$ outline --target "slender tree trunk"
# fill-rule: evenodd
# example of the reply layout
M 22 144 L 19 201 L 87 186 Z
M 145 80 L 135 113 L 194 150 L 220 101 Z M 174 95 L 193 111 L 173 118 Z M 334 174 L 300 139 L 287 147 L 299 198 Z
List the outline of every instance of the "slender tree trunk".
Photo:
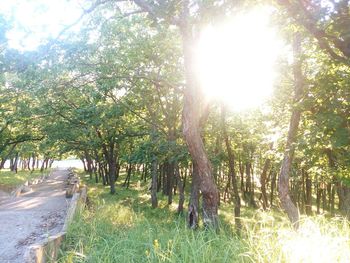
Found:
M 241 178 L 240 183 L 241 192 L 243 193 L 245 192 L 244 177 L 244 167 L 242 162 L 239 158 L 239 169 Z
M 86 170 L 89 174 L 90 180 L 92 180 L 93 167 L 92 160 L 91 156 L 90 155 L 87 151 L 85 151 L 86 163 L 86 169 L 88 170 Z
M 323 186 L 322 191 L 322 210 L 324 214 L 327 208 L 327 201 L 325 183 L 321 183 L 323 184 L 322 188 Z
M 5 164 L 6 160 L 9 159 L 9 158 L 12 154 L 14 150 L 17 145 L 18 144 L 13 144 L 11 147 L 11 148 L 8 153 L 2 160 L 0 164 L 0 169 L 3 169 Z M 10 169 L 13 170 L 11 169 L 12 165 L 10 165 Z
M 321 200 L 322 189 L 320 187 L 320 183 L 317 183 L 316 192 L 316 200 L 317 214 L 320 214 L 320 210 Z
M 268 168 L 269 170 L 271 160 L 268 157 L 265 161 L 263 168 L 263 170 L 260 179 L 261 186 L 262 200 L 263 209 L 265 210 L 267 209 L 269 204 L 268 203 L 268 199 L 266 190 L 267 174 Z
M 115 194 L 116 190 L 115 188 L 116 176 L 116 159 L 112 156 L 114 155 L 112 151 L 111 153 L 111 159 L 109 161 L 109 176 L 110 192 L 111 194 Z
M 274 169 L 272 173 L 271 184 L 270 199 L 270 205 L 272 208 L 273 204 L 274 196 L 274 192 L 276 185 L 276 180 L 277 174 L 275 170 Z
M 184 183 L 181 178 L 180 171 L 178 165 L 177 165 L 175 169 L 175 176 L 177 180 L 177 186 L 179 190 L 179 201 L 177 211 L 180 215 L 181 214 L 183 213 L 183 209 L 185 198 L 184 187 Z
M 163 181 L 162 179 L 163 185 L 163 193 L 164 195 L 168 195 L 168 190 L 169 192 L 168 188 L 167 175 L 166 177 L 168 163 L 166 161 L 164 164 L 163 162 L 161 173 L 162 171 L 162 177 Z
M 168 162 L 167 169 L 167 185 L 168 201 L 168 205 L 172 204 L 173 196 L 173 192 L 174 180 L 174 176 L 175 164 L 172 160 L 171 162 Z
M 158 170 L 157 172 L 158 165 L 156 156 L 155 155 L 152 157 L 151 168 L 151 174 L 152 178 L 151 187 L 151 196 L 152 208 L 156 208 L 158 205 L 157 195 L 157 191 L 158 185 L 157 186 Z
M 130 181 L 132 170 L 132 165 L 130 162 L 127 169 L 127 175 L 124 182 L 123 186 L 127 188 L 129 188 Z
M 231 146 L 227 132 L 226 127 L 226 111 L 224 107 L 222 107 L 222 112 L 221 121 L 222 131 L 225 143 L 228 156 L 229 168 L 229 176 L 228 180 L 232 180 L 232 186 L 234 198 L 234 214 L 236 230 L 238 234 L 240 234 L 242 227 L 242 225 L 240 219 L 240 214 L 241 202 L 239 194 L 238 187 L 237 178 L 235 168 L 235 157 L 233 152 Z
M 159 166 L 158 173 L 157 191 L 158 193 L 161 189 L 162 185 L 162 166 Z
M 301 111 L 295 105 L 301 101 L 303 93 L 303 81 L 301 65 L 302 65 L 300 57 L 301 53 L 301 42 L 300 35 L 296 34 L 294 37 L 293 47 L 294 57 L 294 65 L 293 70 L 294 76 L 294 107 L 292 111 L 292 115 L 290 121 L 288 136 L 286 146 L 279 176 L 279 197 L 281 202 L 282 208 L 284 208 L 291 222 L 296 229 L 299 227 L 299 212 L 297 208 L 293 203 L 290 197 L 289 190 L 289 178 L 295 147 L 296 137 L 300 120 L 301 115 Z
M 40 171 L 43 172 L 45 168 L 45 164 L 47 163 L 47 159 L 49 158 L 44 158 L 44 159 L 41 166 Z
M 310 216 L 312 215 L 312 182 L 310 178 L 308 173 L 305 171 L 303 171 L 306 177 L 305 180 L 306 195 L 305 206 L 305 210 L 307 215 Z
M 34 153 L 32 155 L 32 171 L 36 170 L 35 169 L 36 157 Z

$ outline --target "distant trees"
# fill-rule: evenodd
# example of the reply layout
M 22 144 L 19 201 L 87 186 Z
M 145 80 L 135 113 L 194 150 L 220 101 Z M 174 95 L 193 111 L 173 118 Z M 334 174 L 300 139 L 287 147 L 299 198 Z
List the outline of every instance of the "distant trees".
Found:
M 199 212 L 202 207 L 204 225 L 218 228 L 218 208 L 221 202 L 232 203 L 237 230 L 241 229 L 240 208 L 246 206 L 267 210 L 278 207 L 276 193 L 280 192 L 282 206 L 294 205 L 289 217 L 296 223 L 298 210 L 309 215 L 324 212 L 349 214 L 348 200 L 350 195 L 347 177 L 349 170 L 349 68 L 346 61 L 345 38 L 338 42 L 332 36 L 344 31 L 329 28 L 317 38 L 321 48 L 303 31 L 300 44 L 302 63 L 296 58 L 294 67 L 283 58 L 278 65 L 281 75 L 267 110 L 257 110 L 235 113 L 217 103 L 204 101 L 195 71 L 193 48 L 201 28 L 221 16 L 234 11 L 229 1 L 197 1 L 195 5 L 190 1 L 134 1 L 120 8 L 119 1 L 98 1 L 85 17 L 80 34 L 70 34 L 67 30 L 61 38 L 35 51 L 21 54 L 6 47 L 1 52 L 1 63 L 7 65 L 1 75 L 0 94 L 0 169 L 8 159 L 13 169 L 20 168 L 17 160 L 23 160 L 20 166 L 26 169 L 44 169 L 55 158 L 68 154 L 74 154 L 83 161 L 85 170 L 95 182 L 108 185 L 112 194 L 117 191 L 116 182 L 123 180 L 123 187 L 130 188 L 134 177 L 143 182 L 149 182 L 152 207 L 157 208 L 159 195 L 165 195 L 169 205 L 178 200 L 178 212 L 183 213 L 185 202 L 189 202 L 188 217 L 190 227 L 195 228 L 199 226 Z M 291 41 L 295 29 L 282 24 L 287 43 Z M 302 15 L 294 11 L 294 3 L 293 10 L 287 10 L 301 23 Z M 307 89 L 301 91 L 301 69 Z M 327 58 L 322 50 L 331 50 L 336 53 Z M 332 14 L 332 25 L 338 21 L 337 14 Z M 277 10 L 273 14 L 281 19 L 284 14 Z M 302 14 L 313 11 L 308 7 Z M 324 21 L 313 25 L 321 26 Z M 321 46 L 326 40 L 329 45 Z M 44 161 L 38 166 L 39 159 Z

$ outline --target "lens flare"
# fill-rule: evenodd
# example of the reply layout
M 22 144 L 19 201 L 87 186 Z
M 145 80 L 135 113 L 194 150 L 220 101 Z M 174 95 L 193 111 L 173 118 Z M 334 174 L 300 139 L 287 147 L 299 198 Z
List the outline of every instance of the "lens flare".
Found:
M 277 37 L 275 30 L 269 26 L 270 9 L 261 8 L 242 14 L 238 15 L 222 25 L 218 26 L 210 25 L 202 32 L 198 46 L 197 53 L 197 68 L 203 91 L 210 98 L 214 98 L 222 100 L 236 110 L 242 110 L 259 106 L 271 93 L 276 74 L 275 65 L 276 58 L 281 54 L 283 46 L 281 41 Z

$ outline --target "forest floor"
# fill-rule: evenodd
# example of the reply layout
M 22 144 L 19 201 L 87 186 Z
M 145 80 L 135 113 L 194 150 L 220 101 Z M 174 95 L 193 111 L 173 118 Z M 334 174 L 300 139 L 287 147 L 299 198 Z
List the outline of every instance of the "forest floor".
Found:
M 23 262 L 23 255 L 26 248 L 31 245 L 45 239 L 49 236 L 55 234 L 61 230 L 63 226 L 65 217 L 70 200 L 65 198 L 65 184 L 69 171 L 67 170 L 56 170 L 51 173 L 50 177 L 43 182 L 39 184 L 31 186 L 32 190 L 15 198 L 11 197 L 4 198 L 0 204 L 0 262 L 9 263 Z M 6 192 L 1 195 L 6 197 Z

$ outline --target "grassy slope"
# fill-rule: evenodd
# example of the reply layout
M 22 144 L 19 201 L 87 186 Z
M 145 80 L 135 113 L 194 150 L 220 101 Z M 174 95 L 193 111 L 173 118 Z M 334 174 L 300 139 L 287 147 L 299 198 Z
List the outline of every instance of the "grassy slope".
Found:
M 21 184 L 28 180 L 33 179 L 42 175 L 42 173 L 38 170 L 33 172 L 29 171 L 18 171 L 18 173 L 17 174 L 8 170 L 0 170 L 0 186 L 3 188 L 12 189 L 10 188 L 15 188 L 16 186 Z
M 304 218 L 301 223 L 301 231 L 297 233 L 291 229 L 282 213 L 257 211 L 243 208 L 243 218 L 245 230 L 241 238 L 236 237 L 233 230 L 232 205 L 222 205 L 220 209 L 221 229 L 219 235 L 205 230 L 193 231 L 186 229 L 185 217 L 176 215 L 176 198 L 173 206 L 167 206 L 165 199 L 161 197 L 159 208 L 154 210 L 150 206 L 149 193 L 145 184 L 133 183 L 129 189 L 123 189 L 119 185 L 118 192 L 115 196 L 108 195 L 108 187 L 93 184 L 89 184 L 89 190 L 90 208 L 78 214 L 70 228 L 63 249 L 64 251 L 59 262 L 194 262 L 323 262 L 350 262 L 350 230 L 348 222 L 338 218 L 328 220 L 323 217 Z

